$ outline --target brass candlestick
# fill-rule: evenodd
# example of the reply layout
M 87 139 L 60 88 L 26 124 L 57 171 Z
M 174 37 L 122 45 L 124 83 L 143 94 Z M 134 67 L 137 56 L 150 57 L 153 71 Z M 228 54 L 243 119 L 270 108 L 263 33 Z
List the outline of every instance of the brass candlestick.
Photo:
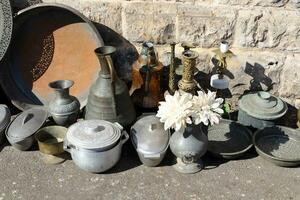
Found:
M 196 64 L 196 60 L 198 56 L 198 53 L 194 51 L 190 50 L 185 50 L 182 55 L 183 59 L 183 74 L 182 78 L 179 82 L 178 85 L 179 89 L 185 92 L 192 93 L 190 94 L 195 94 L 197 86 L 197 84 L 195 80 L 194 79 L 194 69 Z
M 176 89 L 175 78 L 175 47 L 176 43 L 172 43 L 170 44 L 171 46 L 171 59 L 169 75 L 169 91 L 168 89 L 169 94 L 173 95 L 175 92 L 177 88 Z

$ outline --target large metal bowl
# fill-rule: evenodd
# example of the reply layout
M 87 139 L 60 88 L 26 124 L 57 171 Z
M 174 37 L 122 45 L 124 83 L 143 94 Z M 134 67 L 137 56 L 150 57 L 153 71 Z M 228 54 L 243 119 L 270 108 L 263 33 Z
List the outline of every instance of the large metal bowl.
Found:
M 295 129 L 290 128 L 281 126 L 275 126 L 273 127 L 268 127 L 258 131 L 254 134 L 253 139 L 253 143 L 255 147 L 258 154 L 265 159 L 279 166 L 286 167 L 290 167 L 300 165 L 300 131 Z
M 236 159 L 242 156 L 253 146 L 252 141 L 252 134 L 250 130 L 242 125 L 236 122 L 229 120 L 222 119 L 219 124 L 213 126 L 208 129 L 208 151 L 217 157 L 220 157 L 226 159 Z
M 100 69 L 100 64 L 98 59 L 93 50 L 103 45 L 103 41 L 94 25 L 85 17 L 73 8 L 60 4 L 38 4 L 19 11 L 14 20 L 15 24 L 13 38 L 8 56 L 8 64 L 4 68 L 0 80 L 2 86 L 5 92 L 15 106 L 23 110 L 39 105 L 40 106 L 47 105 L 54 96 L 53 91 L 48 87 L 48 83 L 57 80 L 67 79 L 75 81 L 76 83 L 69 92 L 78 98 L 83 108 L 86 104 L 90 86 L 97 77 L 97 74 Z

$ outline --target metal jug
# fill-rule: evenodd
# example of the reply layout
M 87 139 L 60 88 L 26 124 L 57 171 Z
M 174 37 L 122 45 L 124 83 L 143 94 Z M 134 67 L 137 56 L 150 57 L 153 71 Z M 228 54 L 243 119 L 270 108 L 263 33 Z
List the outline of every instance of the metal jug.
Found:
M 124 126 L 130 125 L 135 119 L 136 115 L 134 107 L 129 95 L 128 89 L 125 83 L 119 79 L 115 72 L 111 55 L 116 51 L 115 47 L 109 46 L 104 46 L 99 48 L 94 51 L 98 57 L 100 61 L 101 67 L 98 78 L 91 87 L 87 102 L 86 109 L 85 119 L 97 119 L 106 120 L 112 122 L 117 122 Z

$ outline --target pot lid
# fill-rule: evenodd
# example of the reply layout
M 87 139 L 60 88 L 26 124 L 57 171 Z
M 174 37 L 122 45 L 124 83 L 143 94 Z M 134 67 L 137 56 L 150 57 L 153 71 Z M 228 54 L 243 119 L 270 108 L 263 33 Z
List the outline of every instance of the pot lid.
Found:
M 0 104 L 0 131 L 1 131 L 8 125 L 10 121 L 11 115 L 10 111 L 6 105 L 2 104 Z
M 248 94 L 244 95 L 239 101 L 239 107 L 249 115 L 256 118 L 260 119 L 269 120 L 276 119 L 281 117 L 285 114 L 287 110 L 287 106 L 285 102 L 269 93 L 264 91 L 260 91 L 260 92 Z
M 12 11 L 11 7 L 10 2 L 9 0 L 1 0 L 0 3 L 0 45 L 1 43 L 0 50 L 0 61 L 1 61 L 7 50 L 9 46 L 11 40 L 13 23 L 12 16 Z
M 145 116 L 140 119 L 132 126 L 131 131 L 131 135 L 132 141 L 137 151 L 138 151 L 145 154 L 154 154 L 162 152 L 168 147 L 169 143 L 170 134 L 169 131 L 165 131 L 163 125 L 155 115 L 151 115 L 149 116 Z
M 102 120 L 84 120 L 76 123 L 69 127 L 66 137 L 67 142 L 77 147 L 85 149 L 108 149 L 116 144 L 119 140 L 121 136 L 121 131 L 123 128 L 118 124 L 114 124 L 110 122 Z
M 30 136 L 34 134 L 37 130 L 41 128 L 47 119 L 48 117 L 48 113 L 46 110 L 39 108 L 33 108 L 28 110 L 27 110 L 18 115 L 11 123 L 8 128 L 7 132 L 7 136 L 12 138 L 13 139 L 22 139 Z

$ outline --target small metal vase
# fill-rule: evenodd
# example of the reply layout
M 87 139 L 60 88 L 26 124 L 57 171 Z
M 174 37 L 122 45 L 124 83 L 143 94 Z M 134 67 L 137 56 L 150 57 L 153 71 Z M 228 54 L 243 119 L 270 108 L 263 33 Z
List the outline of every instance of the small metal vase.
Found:
M 177 158 L 177 162 L 174 166 L 174 169 L 179 172 L 189 174 L 199 172 L 203 167 L 202 161 L 199 159 L 207 152 L 208 143 L 208 139 L 206 135 L 203 131 L 201 125 L 195 125 L 191 124 L 193 125 L 189 125 L 184 129 L 177 131 L 175 131 L 171 137 L 170 142 L 170 148 L 173 153 Z
M 49 104 L 49 111 L 53 118 L 56 123 L 57 124 L 63 126 L 67 126 L 72 124 L 76 122 L 80 109 L 80 103 L 76 97 L 70 95 L 69 93 L 69 89 L 73 86 L 74 82 L 70 80 L 60 80 L 49 83 L 49 87 L 53 89 L 54 89 L 56 96 Z

